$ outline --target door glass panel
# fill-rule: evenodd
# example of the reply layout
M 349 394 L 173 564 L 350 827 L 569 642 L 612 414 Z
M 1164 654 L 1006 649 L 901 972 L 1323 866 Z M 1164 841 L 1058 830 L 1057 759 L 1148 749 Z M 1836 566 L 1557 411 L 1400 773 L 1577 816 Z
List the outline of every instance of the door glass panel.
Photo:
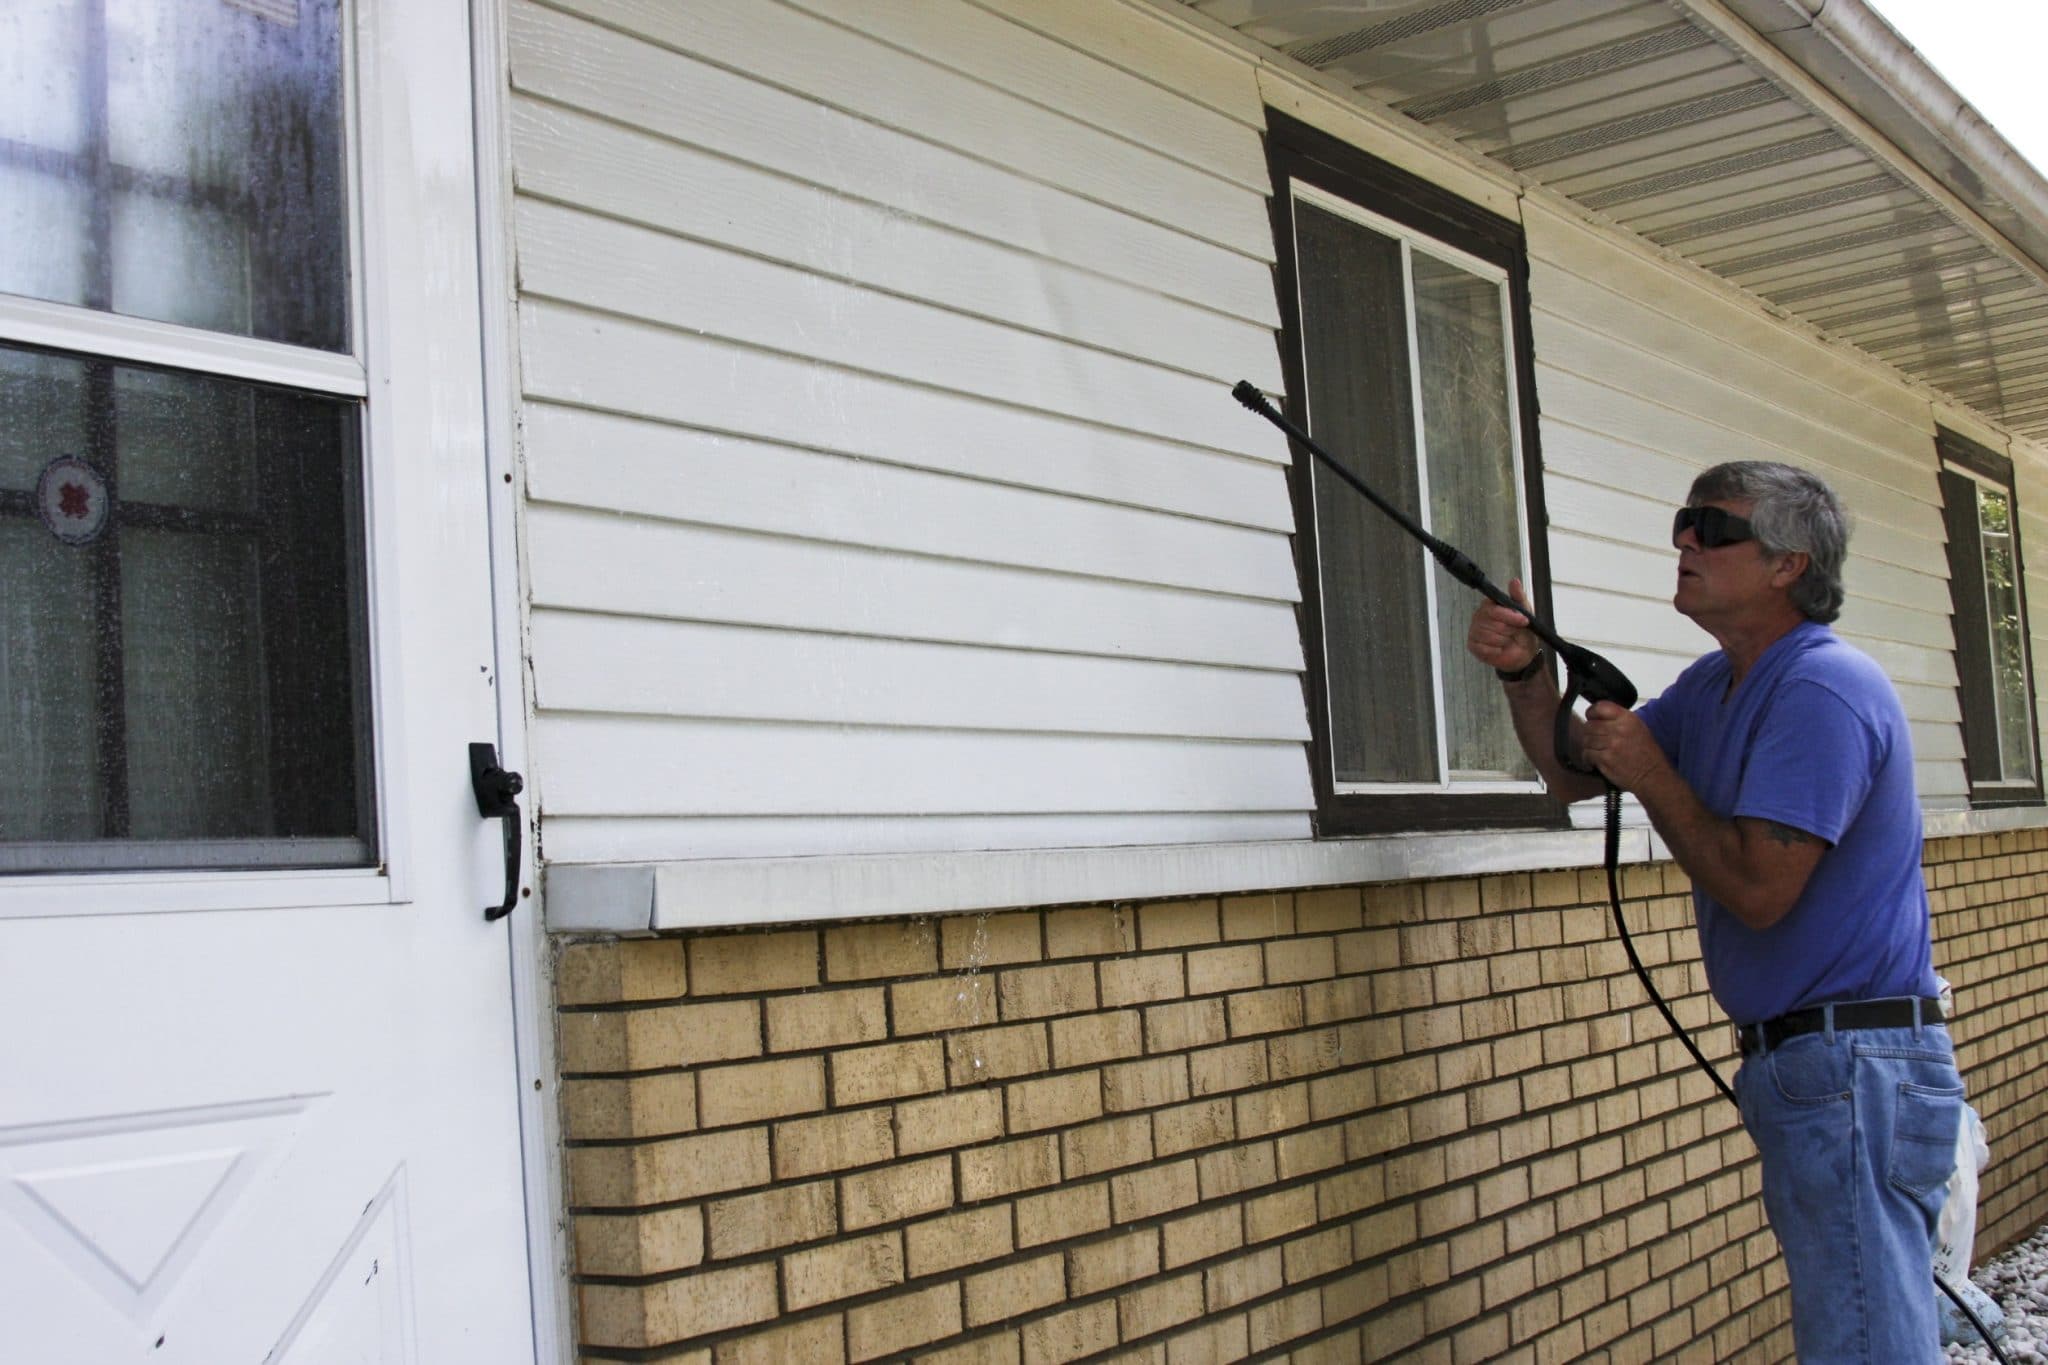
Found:
M 0 609 L 0 773 L 0 871 L 183 866 L 340 866 L 374 861 L 357 403 L 260 385 L 20 348 L 0 347 L 0 580 L 9 585 Z
M 0 10 L 0 219 L 11 247 L 0 254 L 0 291 L 330 351 L 348 350 L 348 230 L 339 0 L 12 0 Z

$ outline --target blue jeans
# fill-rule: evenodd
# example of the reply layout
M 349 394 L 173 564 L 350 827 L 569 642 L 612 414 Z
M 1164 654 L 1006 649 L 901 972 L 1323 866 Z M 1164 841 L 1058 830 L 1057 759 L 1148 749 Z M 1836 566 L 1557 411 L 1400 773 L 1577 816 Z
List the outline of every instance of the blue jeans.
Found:
M 1937 1023 L 1913 1027 L 1810 1033 L 1744 1060 L 1735 1082 L 1742 1120 L 1760 1151 L 1765 1212 L 1787 1260 L 1795 1342 L 1800 1365 L 1910 1365 L 1941 1360 L 1931 1261 L 1936 1224 L 1953 1167 L 1963 1095 L 1947 1030 Z

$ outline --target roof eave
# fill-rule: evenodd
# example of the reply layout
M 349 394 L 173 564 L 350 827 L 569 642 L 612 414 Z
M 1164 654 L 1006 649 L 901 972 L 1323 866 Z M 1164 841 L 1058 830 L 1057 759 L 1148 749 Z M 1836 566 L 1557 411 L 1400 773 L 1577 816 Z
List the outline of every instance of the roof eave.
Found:
M 2048 181 L 1896 31 L 1861 0 L 1720 0 L 1721 4 L 1864 119 L 1998 231 L 2048 280 Z

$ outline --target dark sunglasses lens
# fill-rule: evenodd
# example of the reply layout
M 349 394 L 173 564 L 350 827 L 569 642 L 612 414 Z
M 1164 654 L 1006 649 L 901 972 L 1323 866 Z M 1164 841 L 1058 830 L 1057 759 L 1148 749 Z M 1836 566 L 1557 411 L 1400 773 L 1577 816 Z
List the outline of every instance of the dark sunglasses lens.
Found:
M 1749 523 L 1744 518 L 1736 517 L 1717 507 L 1704 506 L 1681 508 L 1674 517 L 1673 544 L 1688 528 L 1693 529 L 1702 548 L 1710 549 L 1751 539 L 1753 534 Z

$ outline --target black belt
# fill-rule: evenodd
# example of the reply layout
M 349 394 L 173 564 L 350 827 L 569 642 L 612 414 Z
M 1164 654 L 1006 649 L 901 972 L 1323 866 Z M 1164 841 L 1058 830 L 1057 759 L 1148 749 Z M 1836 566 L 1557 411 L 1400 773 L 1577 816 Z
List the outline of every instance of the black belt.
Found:
M 1736 1027 L 1740 1050 L 1744 1057 L 1776 1047 L 1790 1037 L 1826 1030 L 1828 1010 L 1832 1010 L 1835 1030 L 1908 1027 L 1943 1022 L 1939 999 L 1898 998 L 1809 1007 L 1769 1020 Z

